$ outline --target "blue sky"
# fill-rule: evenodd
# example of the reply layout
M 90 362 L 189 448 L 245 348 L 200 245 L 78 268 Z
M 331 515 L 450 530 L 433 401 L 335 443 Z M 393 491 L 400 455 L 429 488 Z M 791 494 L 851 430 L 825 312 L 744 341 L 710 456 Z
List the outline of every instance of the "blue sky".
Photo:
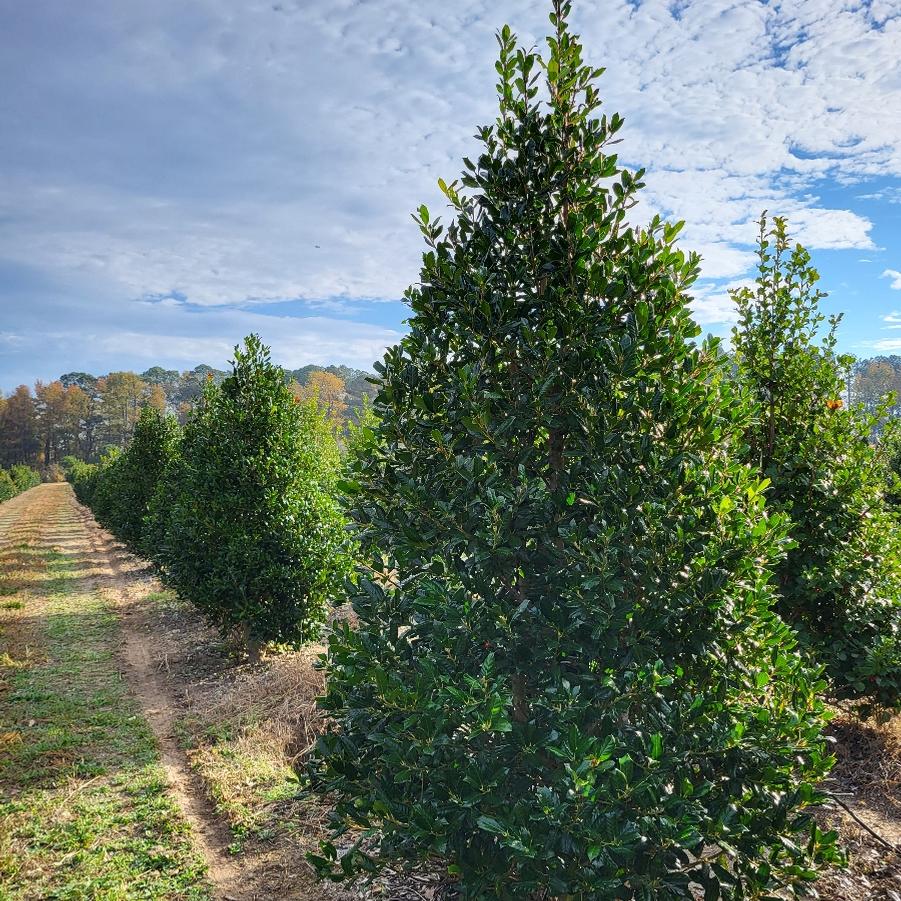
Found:
M 455 178 L 463 155 L 472 152 L 474 127 L 494 118 L 494 31 L 506 21 L 527 42 L 539 41 L 547 30 L 545 0 L 330 0 L 151 0 L 143 4 L 85 0 L 74 7 L 56 0 L 0 1 L 0 388 L 73 370 L 222 365 L 244 333 L 258 330 L 286 366 L 336 362 L 367 368 L 403 332 L 402 290 L 417 277 L 421 238 L 408 213 L 423 202 L 440 211 L 437 177 Z M 705 329 L 727 335 L 733 314 L 726 290 L 752 277 L 755 221 L 762 208 L 788 216 L 795 235 L 810 247 L 830 295 L 826 310 L 845 312 L 840 347 L 859 356 L 901 351 L 901 9 L 896 0 L 575 0 L 573 18 L 591 61 L 608 67 L 600 86 L 608 108 L 626 117 L 621 158 L 649 170 L 639 218 L 662 214 L 687 221 L 681 242 L 706 260 L 693 308 Z

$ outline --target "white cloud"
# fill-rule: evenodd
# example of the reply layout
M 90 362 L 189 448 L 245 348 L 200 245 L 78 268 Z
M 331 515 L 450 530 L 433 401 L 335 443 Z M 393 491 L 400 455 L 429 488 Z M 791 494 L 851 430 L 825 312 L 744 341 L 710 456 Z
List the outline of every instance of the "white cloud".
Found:
M 886 353 L 890 353 L 896 351 L 901 350 L 901 339 L 883 339 L 869 343 L 868 346 L 877 352 Z
M 734 301 L 725 293 L 695 297 L 691 303 L 692 314 L 696 322 L 700 325 L 705 326 L 717 324 L 730 324 L 735 322 L 737 317 Z
M 372 361 L 382 356 L 386 348 L 401 338 L 395 330 L 375 328 L 360 323 L 316 317 L 272 317 L 243 313 L 220 321 L 215 316 L 207 325 L 208 330 L 219 331 L 219 335 L 189 335 L 120 331 L 93 336 L 97 346 L 105 353 L 151 363 L 164 359 L 192 366 L 201 361 L 215 361 L 219 366 L 231 357 L 235 343 L 244 335 L 257 331 L 272 348 L 274 360 L 290 368 L 296 368 L 299 361 L 339 362 L 359 368 L 370 369 Z M 53 337 L 65 341 L 70 335 L 56 333 Z
M 202 361 L 221 368 L 232 358 L 234 345 L 250 332 L 258 333 L 271 348 L 274 361 L 291 369 L 308 363 L 341 364 L 365 370 L 402 336 L 397 330 L 351 319 L 322 316 L 278 316 L 220 307 L 203 311 L 182 305 L 134 304 L 109 320 L 99 305 L 78 311 L 63 303 L 39 330 L 36 326 L 26 335 L 11 336 L 9 353 L 16 353 L 5 362 L 0 385 L 7 390 L 20 381 L 33 381 L 34 377 L 54 378 L 67 369 L 102 372 L 127 366 L 139 370 L 156 364 L 179 369 L 192 368 Z M 0 349 L 4 343 L 4 334 L 0 333 Z M 31 321 L 38 322 L 45 317 L 36 316 Z
M 133 4 L 89 0 L 64 15 L 48 4 L 25 4 L 0 33 L 0 81 L 11 86 L 0 114 L 0 259 L 66 281 L 77 280 L 112 309 L 135 297 L 182 297 L 213 309 L 258 300 L 398 297 L 417 276 L 421 241 L 408 213 L 423 201 L 439 213 L 445 207 L 434 182 L 457 175 L 462 155 L 473 152 L 475 126 L 494 119 L 494 29 L 507 20 L 527 43 L 540 39 L 547 29 L 545 0 L 523 2 L 359 0 L 254 2 L 211 0 Z M 752 270 L 755 221 L 763 208 L 788 216 L 795 236 L 814 249 L 874 248 L 868 218 L 817 196 L 817 185 L 901 176 L 901 130 L 898 126 L 900 15 L 892 0 L 794 0 L 789 4 L 729 0 L 615 0 L 586 2 L 574 6 L 574 26 L 584 37 L 587 58 L 608 67 L 600 85 L 607 107 L 626 116 L 621 158 L 649 168 L 647 192 L 637 211 L 647 220 L 654 211 L 687 221 L 682 244 L 703 253 L 705 279 L 737 279 Z M 720 289 L 706 281 L 694 306 L 704 323 L 731 322 L 731 304 Z M 374 327 L 360 325 L 374 349 L 384 338 Z
M 890 287 L 895 290 L 901 290 L 901 272 L 893 269 L 887 269 L 883 272 L 881 277 L 893 279 L 892 280 Z
M 793 237 L 810 248 L 823 249 L 847 249 L 851 248 L 874 249 L 875 246 L 869 235 L 872 225 L 866 218 L 848 210 L 830 210 L 814 208 L 800 208 L 788 213 Z

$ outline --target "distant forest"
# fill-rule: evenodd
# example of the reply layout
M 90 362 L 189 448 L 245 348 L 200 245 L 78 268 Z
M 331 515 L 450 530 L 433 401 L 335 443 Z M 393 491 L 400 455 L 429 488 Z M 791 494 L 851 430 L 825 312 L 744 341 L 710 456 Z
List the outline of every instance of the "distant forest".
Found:
M 184 423 L 208 380 L 219 383 L 228 373 L 206 365 L 182 372 L 155 366 L 139 374 L 131 371 L 118 371 L 99 376 L 84 372 L 69 372 L 48 383 L 37 381 L 33 388 L 23 384 L 5 397 L 0 394 L 0 468 L 22 463 L 42 470 L 57 465 L 68 455 L 94 463 L 109 446 L 124 447 L 130 440 L 141 409 L 150 406 L 170 412 Z M 326 410 L 338 429 L 342 429 L 376 390 L 367 380 L 372 374 L 343 366 L 310 366 L 284 371 L 286 381 L 300 398 L 315 398 Z
M 148 405 L 173 413 L 183 424 L 208 379 L 219 383 L 227 373 L 204 364 L 183 372 L 155 366 L 139 374 L 127 370 L 98 375 L 82 372 L 70 372 L 49 383 L 36 382 L 33 388 L 23 385 L 0 401 L 0 468 L 22 463 L 42 470 L 71 455 L 92 463 L 110 446 L 123 447 L 128 444 L 141 409 Z M 370 373 L 342 366 L 310 366 L 284 371 L 286 381 L 300 397 L 317 397 L 339 429 L 362 407 L 364 397 L 373 398 L 376 389 L 368 380 Z M 901 356 L 891 355 L 858 360 L 850 370 L 847 381 L 849 402 L 862 404 L 873 413 L 890 393 L 895 396 L 887 411 L 887 416 L 901 416 Z

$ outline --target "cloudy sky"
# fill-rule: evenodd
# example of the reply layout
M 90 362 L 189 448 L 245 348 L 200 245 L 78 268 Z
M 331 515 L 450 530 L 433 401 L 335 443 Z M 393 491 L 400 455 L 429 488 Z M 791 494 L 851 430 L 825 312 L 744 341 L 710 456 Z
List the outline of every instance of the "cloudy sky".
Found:
M 459 175 L 461 156 L 474 150 L 473 128 L 494 118 L 494 31 L 505 21 L 530 44 L 544 37 L 548 4 L 542 0 L 147 0 L 141 4 L 116 0 L 0 0 L 0 389 L 70 371 L 225 363 L 232 345 L 251 330 L 259 332 L 286 365 L 338 362 L 367 368 L 403 331 L 402 292 L 417 275 L 421 244 L 409 212 L 422 202 L 440 210 L 436 178 Z M 574 21 L 592 62 L 608 67 L 600 88 L 609 108 L 626 117 L 621 158 L 649 169 L 642 211 L 686 220 L 682 246 L 700 251 L 706 262 L 694 309 L 705 329 L 727 335 L 732 314 L 725 289 L 752 276 L 755 220 L 763 208 L 789 216 L 797 237 L 811 248 L 830 296 L 827 310 L 846 312 L 840 346 L 861 356 L 901 349 L 901 0 L 575 0 Z

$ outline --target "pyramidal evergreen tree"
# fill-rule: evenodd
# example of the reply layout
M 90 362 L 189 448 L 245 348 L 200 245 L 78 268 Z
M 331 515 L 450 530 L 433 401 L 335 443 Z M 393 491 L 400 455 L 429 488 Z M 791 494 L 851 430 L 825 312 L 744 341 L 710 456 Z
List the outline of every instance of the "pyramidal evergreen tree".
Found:
M 300 643 L 317 637 L 331 600 L 341 590 L 349 568 L 345 537 L 345 522 L 336 497 L 335 483 L 339 472 L 339 454 L 333 428 L 315 402 L 300 403 L 287 387 L 283 370 L 271 362 L 269 349 L 253 334 L 235 352 L 232 373 L 217 386 L 210 378 L 199 403 L 185 426 L 178 452 L 159 484 L 151 506 L 148 535 L 152 536 L 165 581 L 200 609 L 221 631 L 239 635 L 253 658 L 262 643 L 273 641 Z
M 409 334 L 380 363 L 374 437 L 347 485 L 364 561 L 353 605 L 360 623 L 339 625 L 329 639 L 324 709 L 332 719 L 309 764 L 312 785 L 334 801 L 333 837 L 310 860 L 335 880 L 401 863 L 441 865 L 463 898 L 688 898 L 701 885 L 707 897 L 761 897 L 788 883 L 814 878 L 817 861 L 834 858 L 833 836 L 819 832 L 806 809 L 820 799 L 812 784 L 829 768 L 822 740 L 821 680 L 799 659 L 790 630 L 773 613 L 769 568 L 783 548 L 784 519 L 766 514 L 760 478 L 735 460 L 745 407 L 713 341 L 701 344 L 686 304 L 699 261 L 673 245 L 679 227 L 655 221 L 640 231 L 626 221 L 642 182 L 607 151 L 623 120 L 600 114 L 596 78 L 567 22 L 570 4 L 556 0 L 547 59 L 520 47 L 506 26 L 499 35 L 499 118 L 478 132 L 483 150 L 459 181 L 443 186 L 455 216 L 446 228 L 422 207 L 416 217 L 427 244 L 419 284 L 406 294 L 412 309 Z
M 738 372 L 758 410 L 748 434 L 748 458 L 772 484 L 767 501 L 790 517 L 793 546 L 778 568 L 779 610 L 827 669 L 837 698 L 858 702 L 864 714 L 874 706 L 901 707 L 901 529 L 887 502 L 885 464 L 871 442 L 884 410 L 849 409 L 843 404 L 844 376 L 851 361 L 836 353 L 837 316 L 827 319 L 818 307 L 825 294 L 817 288 L 819 276 L 805 247 L 790 242 L 785 218 L 775 217 L 770 225 L 764 213 L 760 221 L 757 285 L 733 291 L 740 318 L 733 335 Z
M 179 437 L 179 427 L 175 417 L 148 406 L 143 408 L 136 423 L 133 437 L 127 448 L 108 466 L 102 469 L 95 497 L 96 514 L 101 523 L 136 552 L 143 553 L 150 551 L 145 540 L 145 520 L 159 480 L 174 456 Z

